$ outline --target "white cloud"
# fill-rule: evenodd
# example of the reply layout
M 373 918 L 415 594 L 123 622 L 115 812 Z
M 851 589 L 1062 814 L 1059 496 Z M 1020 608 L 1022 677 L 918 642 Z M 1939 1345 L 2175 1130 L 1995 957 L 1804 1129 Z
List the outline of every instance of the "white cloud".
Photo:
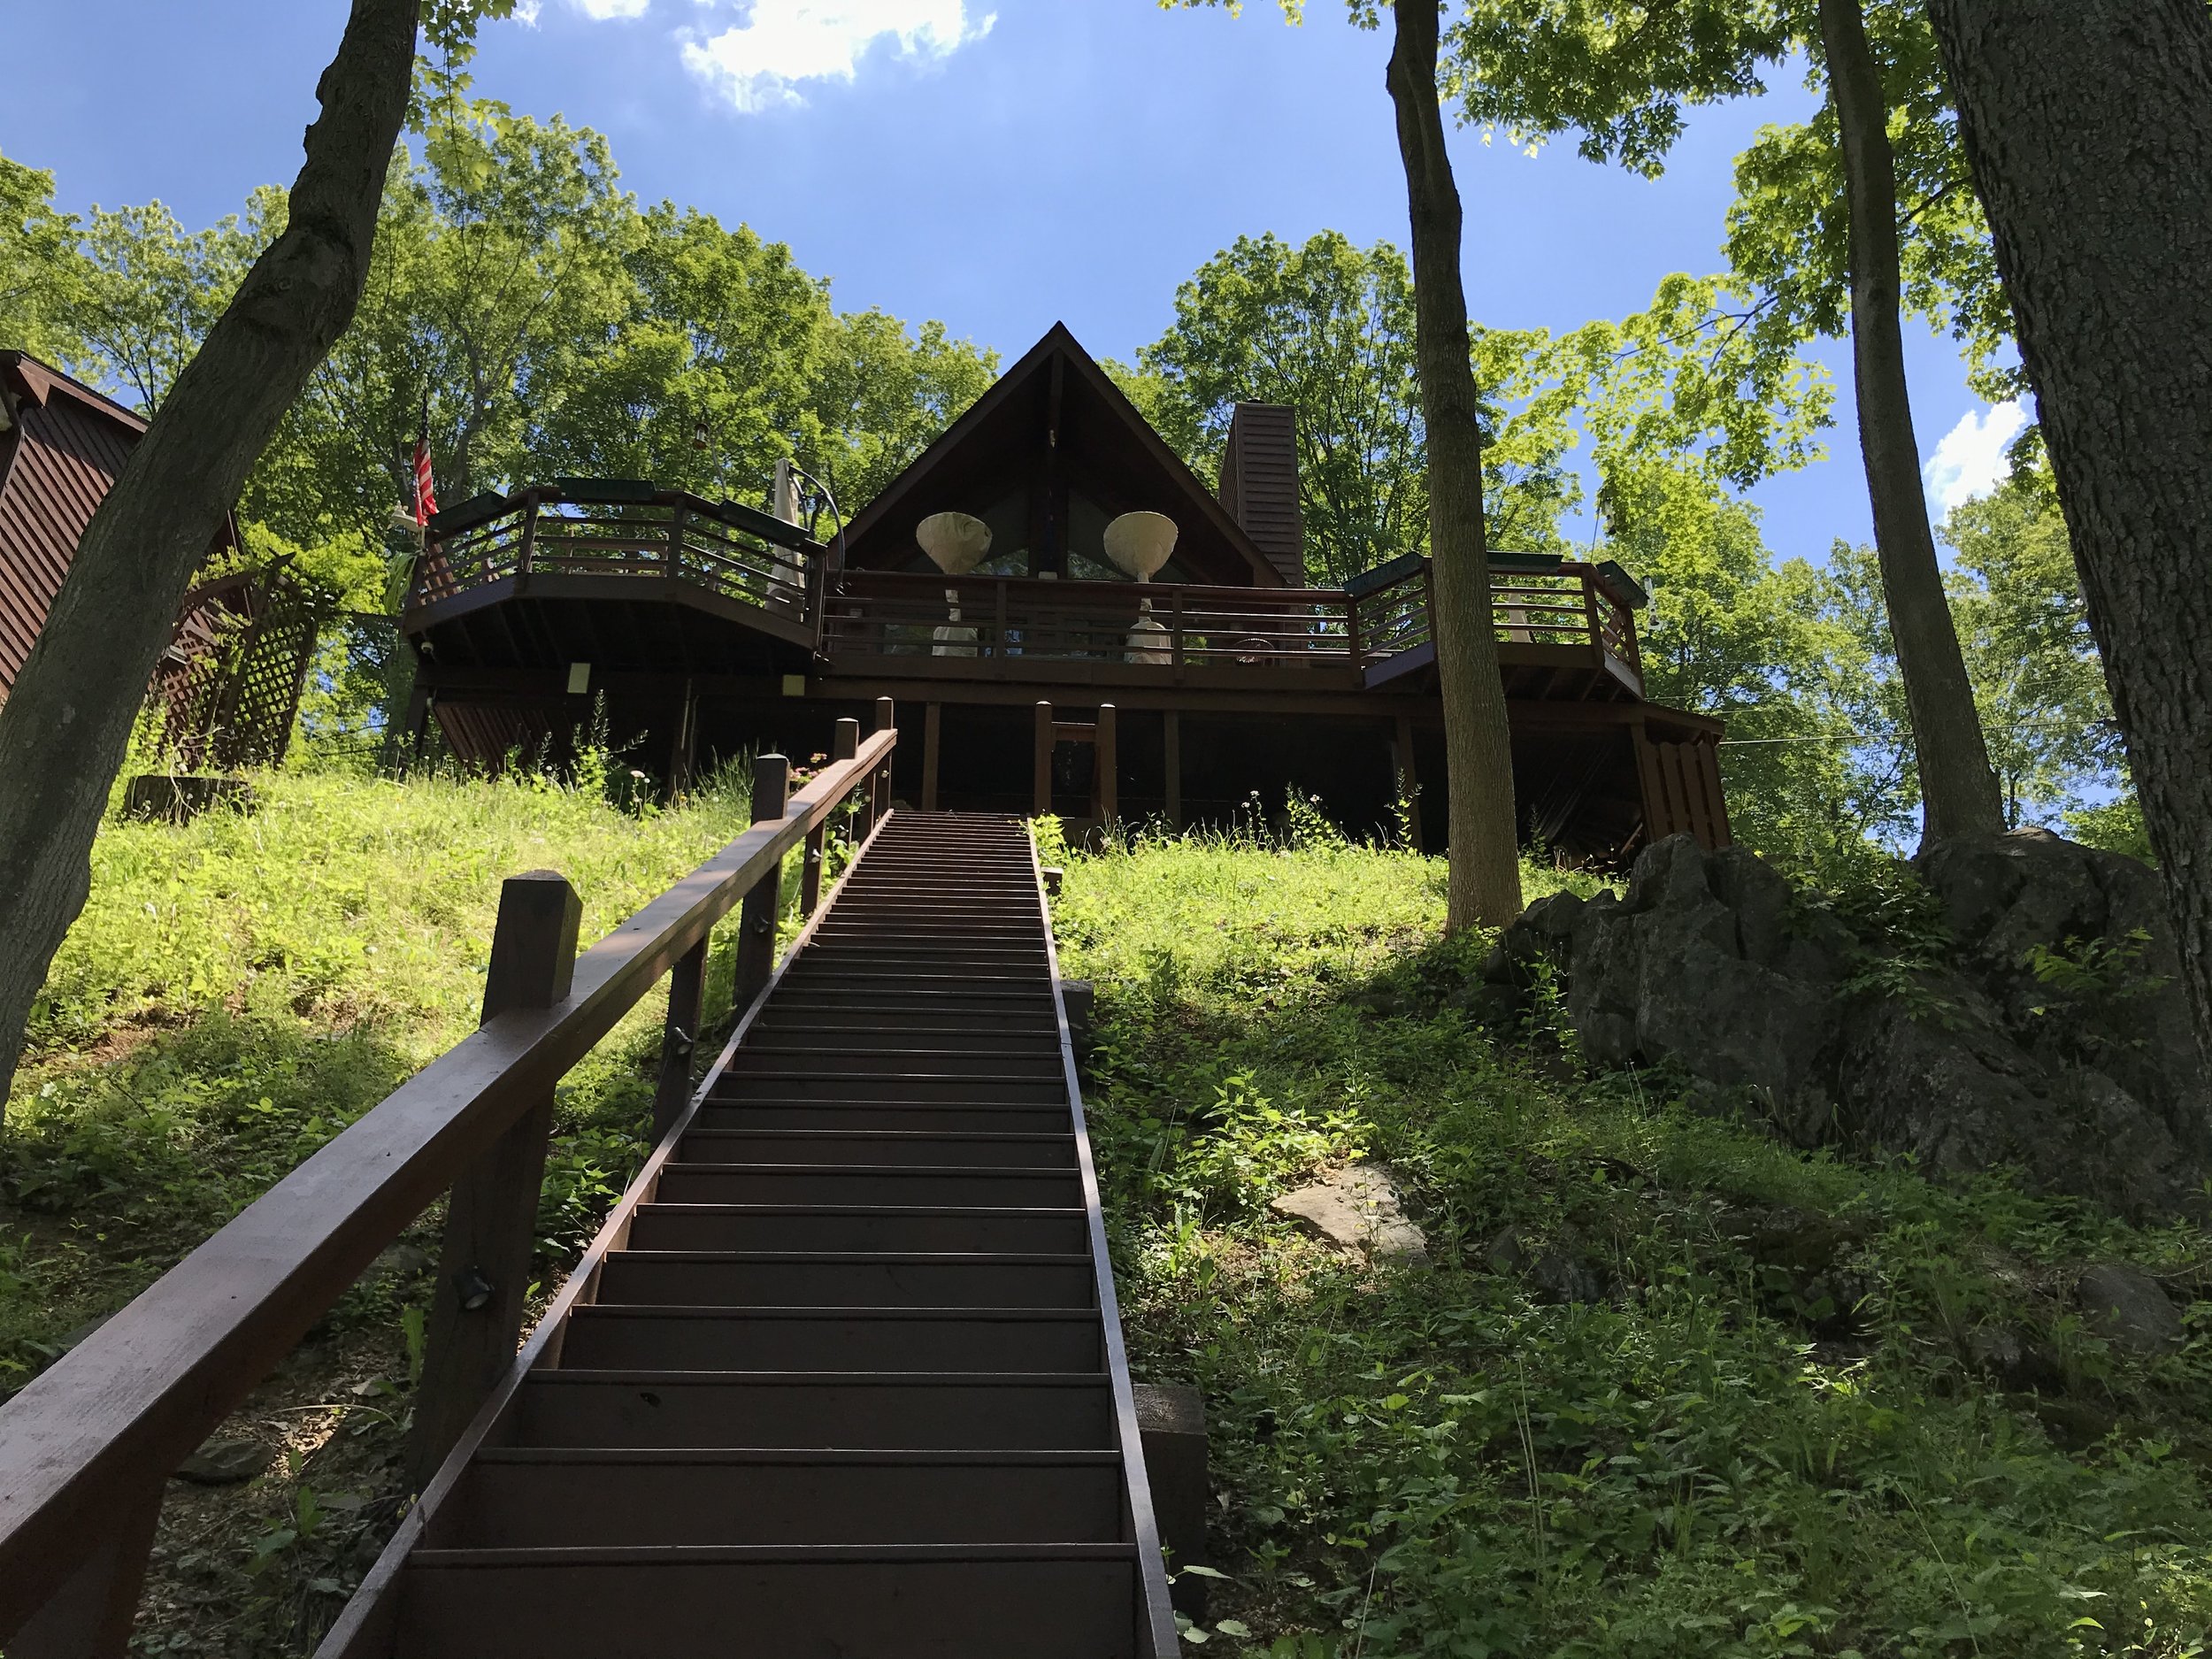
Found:
M 1970 410 L 1939 442 L 1933 456 L 1924 465 L 1924 481 L 1939 517 L 1970 500 L 1991 494 L 2006 481 L 2009 470 L 2006 449 L 2028 422 L 2024 402 L 2015 400 L 1978 411 Z
M 579 9 L 594 20 L 632 19 L 643 15 L 649 4 L 649 0 L 573 0 Z
M 683 58 L 689 68 L 745 111 L 801 103 L 800 84 L 810 80 L 853 80 L 860 61 L 880 39 L 892 37 L 902 57 L 941 59 L 962 45 L 988 34 L 996 14 L 970 15 L 965 0 L 755 0 L 747 22 L 685 43 Z

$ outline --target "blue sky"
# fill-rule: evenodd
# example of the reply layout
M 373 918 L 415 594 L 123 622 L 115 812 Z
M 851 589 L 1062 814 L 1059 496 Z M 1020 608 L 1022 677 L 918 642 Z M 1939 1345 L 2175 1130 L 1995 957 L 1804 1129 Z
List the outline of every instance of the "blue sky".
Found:
M 1097 355 L 1126 357 L 1164 328 L 1176 284 L 1237 234 L 1271 230 L 1294 240 L 1332 227 L 1359 241 L 1405 241 L 1405 201 L 1382 73 L 1386 39 L 1348 27 L 1333 0 L 1311 0 L 1303 27 L 1285 27 L 1270 0 L 1251 0 L 1244 14 L 1159 12 L 1149 0 L 538 0 L 533 19 L 488 28 L 475 73 L 480 92 L 605 132 L 632 190 L 699 207 L 787 242 L 845 307 L 879 305 L 911 321 L 931 317 L 1012 357 L 1059 318 Z M 234 211 L 253 184 L 291 180 L 318 75 L 342 30 L 344 0 L 76 0 L 0 11 L 0 58 L 84 69 L 18 76 L 0 111 L 0 152 L 54 172 L 64 207 L 163 199 L 190 226 Z M 1471 312 L 1494 326 L 1563 327 L 1639 309 L 1666 273 L 1716 271 L 1732 157 L 1761 123 L 1800 117 L 1808 96 L 1787 81 L 1765 99 L 1701 113 L 1661 181 L 1589 165 L 1562 147 L 1531 158 L 1465 132 L 1455 139 Z M 1849 410 L 1847 357 L 1827 348 L 1840 396 L 1829 461 L 1761 488 L 1770 543 L 1779 556 L 1822 556 L 1832 538 L 1871 534 Z M 1911 326 L 1909 344 L 1921 449 L 1952 495 L 1994 479 L 2007 411 L 1985 418 L 1950 343 Z

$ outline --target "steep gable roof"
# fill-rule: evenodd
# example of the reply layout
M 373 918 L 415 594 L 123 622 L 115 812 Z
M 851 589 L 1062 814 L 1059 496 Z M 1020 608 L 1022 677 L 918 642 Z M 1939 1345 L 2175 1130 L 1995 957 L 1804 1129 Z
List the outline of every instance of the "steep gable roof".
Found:
M 982 511 L 986 495 L 1020 484 L 1049 465 L 1111 512 L 1141 509 L 1164 512 L 1179 526 L 1175 565 L 1207 583 L 1280 588 L 1284 579 L 1264 553 L 1061 323 L 1057 324 L 853 519 L 846 533 L 847 561 L 855 567 L 892 568 L 918 557 L 912 535 L 921 518 L 940 511 Z

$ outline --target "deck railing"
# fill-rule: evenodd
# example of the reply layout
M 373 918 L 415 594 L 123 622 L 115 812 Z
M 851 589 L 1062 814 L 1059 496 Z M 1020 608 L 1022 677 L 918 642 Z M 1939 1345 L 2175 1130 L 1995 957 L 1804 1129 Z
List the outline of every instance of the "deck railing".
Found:
M 626 480 L 564 480 L 503 495 L 480 496 L 434 518 L 405 602 L 410 611 L 510 579 L 548 577 L 647 577 L 676 580 L 811 629 L 823 549 L 797 527 L 744 506 Z
M 782 757 L 764 756 L 755 772 L 754 827 L 581 955 L 575 950 L 580 903 L 565 879 L 545 871 L 506 882 L 490 955 L 482 1025 L 313 1155 L 0 1409 L 0 1647 L 32 1659 L 122 1659 L 167 1479 L 434 1198 L 452 1190 L 409 1461 L 419 1478 L 437 1466 L 515 1360 L 554 1090 L 562 1077 L 667 975 L 671 989 L 652 1127 L 657 1141 L 689 1102 L 709 933 L 741 905 L 734 998 L 741 1010 L 770 984 L 784 855 L 803 843 L 801 909 L 818 904 L 824 842 L 847 802 L 856 804 L 846 833 L 863 841 L 890 805 L 889 770 L 896 737 L 886 698 L 864 741 L 854 720 L 839 722 L 836 759 L 793 796 Z
M 1181 672 L 1233 667 L 1359 673 L 1430 644 L 1430 563 L 1416 555 L 1381 567 L 1348 590 L 1203 587 L 1177 583 L 1066 582 L 1022 578 L 849 572 L 823 596 L 821 650 L 829 657 L 875 656 L 1008 661 L 1018 658 L 1119 663 Z M 1500 560 L 1492 570 L 1493 609 L 1501 643 L 1579 648 L 1640 678 L 1632 611 L 1604 572 L 1588 565 Z

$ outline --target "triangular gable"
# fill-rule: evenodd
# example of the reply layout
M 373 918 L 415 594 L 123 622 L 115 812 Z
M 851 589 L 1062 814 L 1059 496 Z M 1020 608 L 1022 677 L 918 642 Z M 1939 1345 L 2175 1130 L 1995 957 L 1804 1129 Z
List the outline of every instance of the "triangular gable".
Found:
M 1283 578 L 1249 536 L 1061 323 L 1057 323 L 855 518 L 845 532 L 846 562 L 855 568 L 896 569 L 921 561 L 912 536 L 920 519 L 941 510 L 983 513 L 989 498 L 1026 488 L 1042 492 L 1050 478 L 1097 501 L 1107 512 L 1153 510 L 1175 519 L 1180 532 L 1173 569 L 1210 585 L 1281 587 Z

